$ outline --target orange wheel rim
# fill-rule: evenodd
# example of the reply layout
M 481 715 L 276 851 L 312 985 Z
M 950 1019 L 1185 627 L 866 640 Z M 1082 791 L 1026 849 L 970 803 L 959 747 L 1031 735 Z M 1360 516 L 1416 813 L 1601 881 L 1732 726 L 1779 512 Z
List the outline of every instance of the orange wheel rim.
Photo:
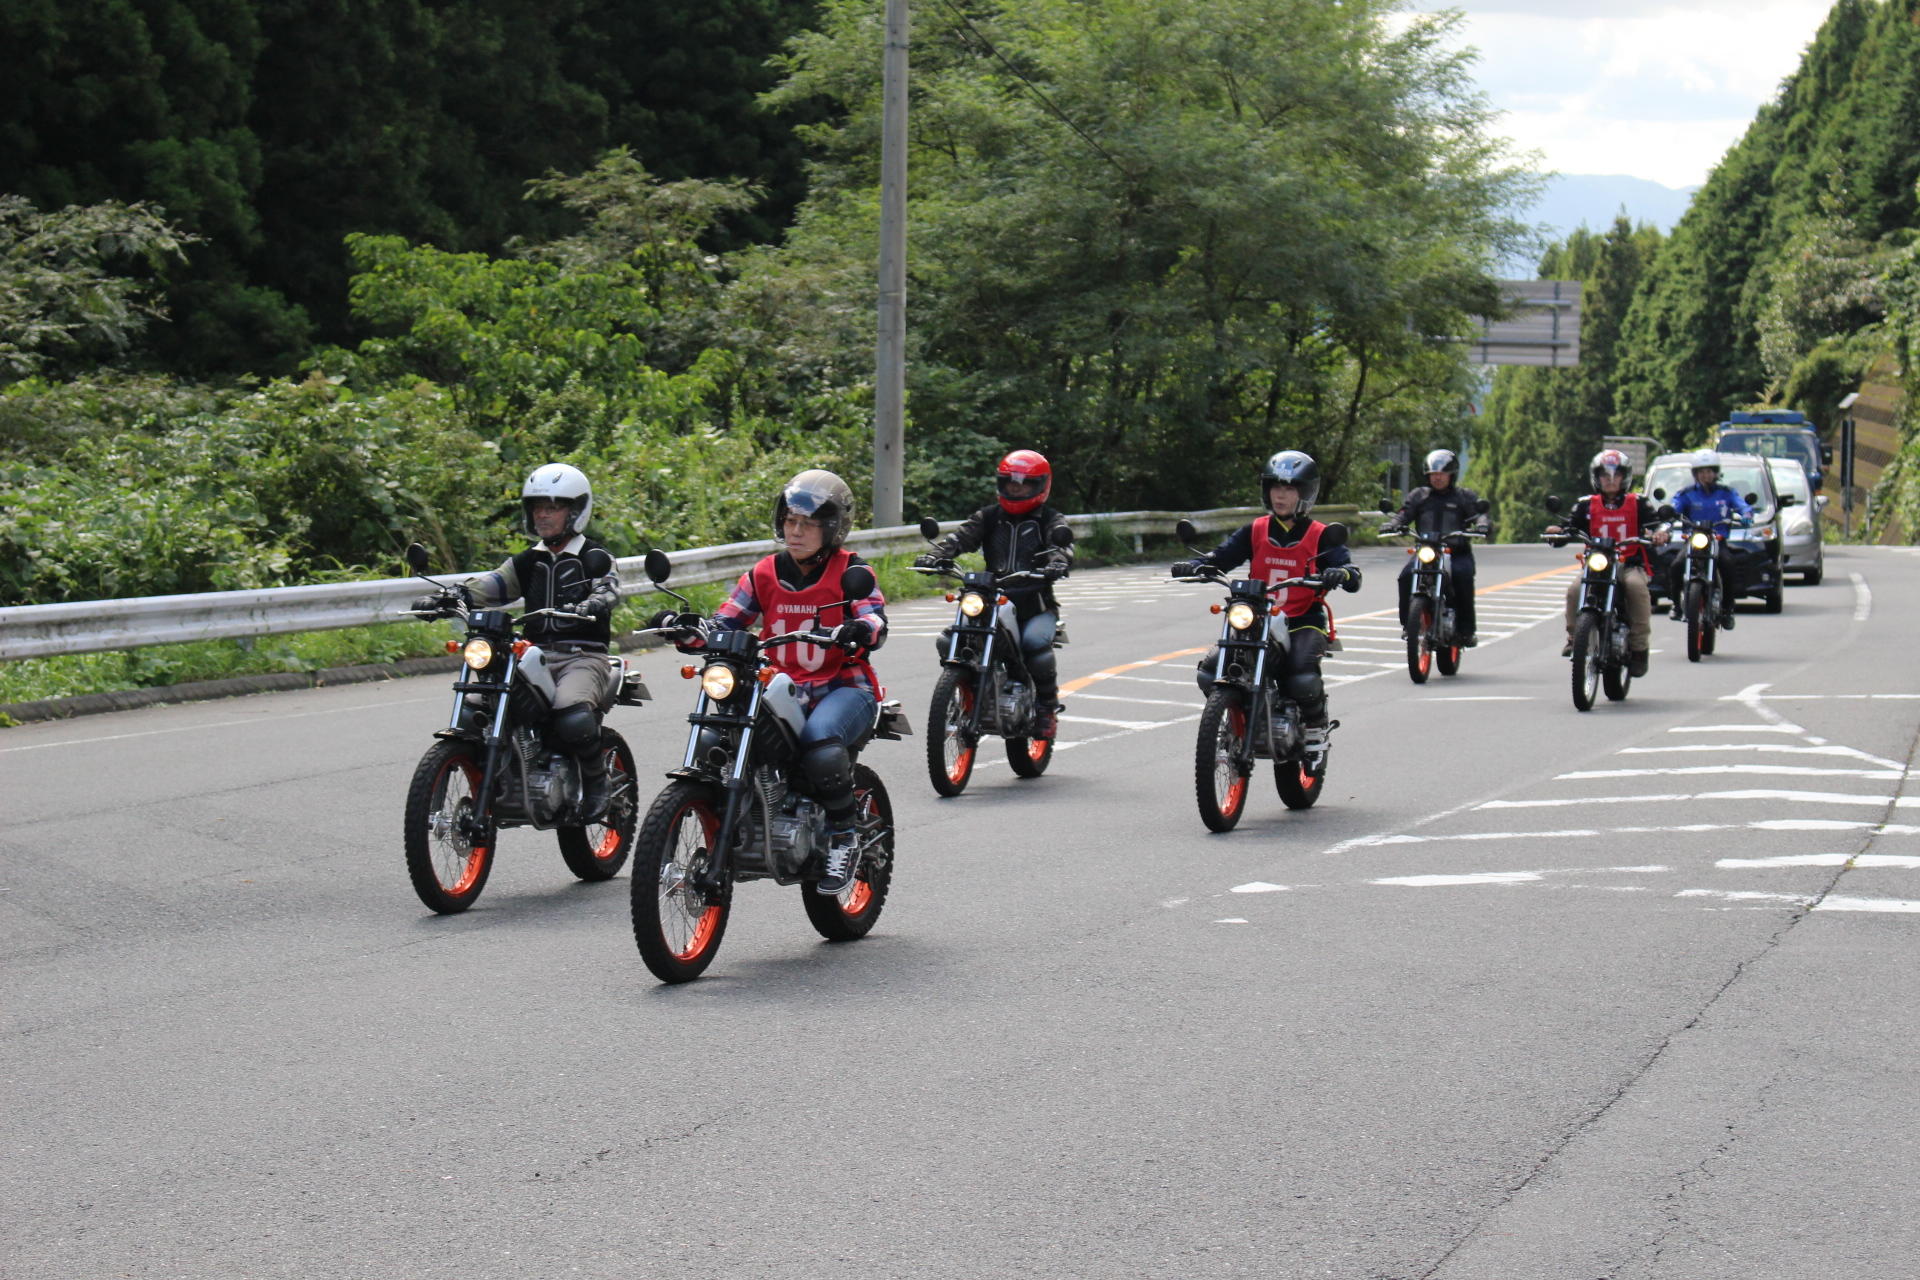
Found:
M 485 863 L 488 850 L 486 846 L 475 846 L 463 866 L 461 874 L 456 883 L 448 887 L 447 893 L 457 896 L 470 890 L 476 882 Z
M 1239 774 L 1237 762 L 1231 750 L 1221 751 L 1221 758 L 1216 767 L 1216 779 L 1221 768 L 1231 772 L 1231 782 L 1220 794 L 1219 807 L 1222 815 L 1231 815 L 1239 810 L 1246 794 L 1247 779 Z M 1247 718 L 1244 709 L 1230 706 L 1225 722 L 1228 741 L 1236 746 L 1246 735 Z
M 469 892 L 478 881 L 485 867 L 490 849 L 483 845 L 469 846 L 463 856 L 452 842 L 458 819 L 470 811 L 481 782 L 480 771 L 468 756 L 455 755 L 448 758 L 438 786 L 442 813 L 450 806 L 454 811 L 440 858 L 436 859 L 441 869 L 453 874 L 452 884 L 436 870 L 436 875 L 449 895 L 458 896 Z M 448 796 L 449 783 L 456 770 L 465 786 L 465 796 Z
M 673 859 L 660 865 L 661 882 L 658 892 L 658 920 L 663 940 L 677 959 L 684 961 L 699 957 L 711 944 L 723 918 L 720 904 L 703 903 L 696 914 L 689 899 L 695 894 L 691 879 L 690 852 L 683 847 L 675 847 Z M 699 830 L 699 847 L 709 847 L 719 824 L 718 818 L 705 804 L 687 803 L 676 816 L 673 825 L 676 846 L 683 844 L 682 832 L 690 820 Z M 678 946 L 668 935 L 670 921 L 687 926 L 686 942 Z
M 1428 673 L 1432 662 L 1432 651 L 1422 644 L 1418 666 L 1423 675 Z
M 960 730 L 970 716 L 974 701 L 974 694 L 971 686 L 956 683 L 953 696 L 949 701 L 947 713 L 947 743 L 948 755 L 947 778 L 957 786 L 969 777 L 977 747 L 965 745 L 959 736 Z
M 1051 748 L 1051 741 L 1047 739 L 1033 738 L 1029 739 L 1028 752 L 1030 760 L 1037 762 L 1044 760 L 1047 756 Z
M 604 860 L 614 855 L 621 846 L 621 837 L 616 829 L 609 828 L 594 849 L 592 855 L 595 859 Z
M 685 961 L 698 957 L 710 945 L 721 915 L 721 908 L 717 905 L 709 905 L 698 921 L 685 948 L 674 954 L 676 958 Z
M 849 916 L 858 916 L 866 910 L 874 896 L 870 883 L 864 879 L 855 879 L 842 902 L 842 911 Z

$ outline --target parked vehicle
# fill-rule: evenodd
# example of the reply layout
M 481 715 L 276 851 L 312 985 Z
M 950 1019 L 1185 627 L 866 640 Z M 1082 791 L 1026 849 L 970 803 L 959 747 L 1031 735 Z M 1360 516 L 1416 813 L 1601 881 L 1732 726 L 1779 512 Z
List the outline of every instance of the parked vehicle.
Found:
M 1054 737 L 1035 735 L 1035 682 L 1024 657 L 1014 605 L 999 588 L 1010 583 L 1047 581 L 1042 571 L 961 572 L 949 560 L 919 571 L 950 578 L 959 585 L 948 598 L 956 603 L 954 620 L 943 639 L 942 672 L 932 694 L 927 731 L 927 766 L 932 787 L 943 797 L 957 796 L 967 787 L 982 735 L 1005 738 L 1009 763 L 1018 777 L 1037 778 L 1046 771 L 1054 750 Z M 1053 546 L 1071 546 L 1074 535 L 1064 524 L 1054 530 Z M 940 534 L 937 522 L 924 516 L 920 523 L 921 534 L 931 542 Z M 1064 628 L 1056 628 L 1054 647 L 1065 644 Z
M 761 879 L 800 886 L 804 911 L 815 930 L 828 940 L 851 941 L 867 936 L 888 900 L 894 856 L 894 829 L 888 792 L 878 775 L 857 758 L 871 738 L 898 739 L 912 732 L 897 701 L 879 700 L 868 732 L 852 745 L 859 845 L 857 872 L 837 894 L 820 893 L 829 833 L 824 807 L 801 789 L 798 741 L 808 713 L 790 675 L 774 670 L 766 655 L 781 644 L 833 644 L 817 614 L 811 627 L 761 639 L 747 630 L 705 631 L 706 620 L 696 613 L 682 613 L 676 628 L 697 628 L 706 636 L 702 667 L 686 666 L 681 673 L 700 682 L 685 757 L 649 810 L 638 832 L 632 877 L 631 914 L 636 946 L 649 969 L 665 983 L 697 979 L 713 961 L 728 926 L 735 882 Z M 840 609 L 871 594 L 875 582 L 870 568 L 855 564 L 842 576 Z M 653 550 L 646 558 L 647 576 L 663 590 L 671 566 L 665 554 Z
M 1824 548 L 1821 514 L 1828 504 L 1828 496 L 1813 494 L 1804 468 L 1794 459 L 1768 458 L 1768 465 L 1785 508 L 1781 521 L 1782 566 L 1784 573 L 1798 573 L 1804 585 L 1818 585 L 1824 576 Z
M 1632 680 L 1629 664 L 1629 628 L 1621 597 L 1622 552 L 1633 546 L 1651 547 L 1651 541 L 1644 537 L 1617 539 L 1591 536 L 1574 529 L 1542 537 L 1550 545 L 1558 547 L 1576 539 L 1587 549 L 1581 558 L 1580 598 L 1571 635 L 1571 690 L 1574 707 L 1583 712 L 1591 710 L 1601 690 L 1609 701 L 1625 700 Z M 1565 508 L 1558 498 L 1549 496 L 1543 505 L 1557 517 Z
M 1832 447 L 1820 441 L 1815 427 L 1803 413 L 1787 410 L 1761 410 L 1730 413 L 1727 421 L 1718 424 L 1713 449 L 1723 452 L 1752 454 L 1770 458 L 1788 458 L 1798 461 L 1806 471 L 1812 491 L 1818 492 L 1823 486 L 1825 469 L 1832 461 Z
M 1286 692 L 1283 657 L 1292 641 L 1278 602 L 1292 586 L 1325 591 L 1329 585 L 1312 574 L 1268 583 L 1257 579 L 1235 579 L 1207 565 L 1199 575 L 1177 580 L 1225 585 L 1228 600 L 1212 610 L 1222 615 L 1217 662 L 1199 723 L 1196 752 L 1196 799 L 1205 826 L 1218 833 L 1234 829 L 1243 814 L 1254 759 L 1272 759 L 1277 792 L 1288 809 L 1309 809 L 1323 793 L 1329 751 L 1322 751 L 1317 760 L 1309 756 L 1299 705 Z M 1322 554 L 1347 543 L 1347 526 L 1333 522 L 1319 535 Z M 1184 518 L 1176 525 L 1178 538 L 1190 547 L 1198 531 Z M 1327 721 L 1328 734 L 1339 726 L 1338 720 Z
M 412 885 L 425 906 L 446 915 L 466 910 L 479 898 L 492 869 L 500 829 L 521 826 L 555 832 L 564 864 L 579 879 L 595 882 L 613 877 L 627 861 L 634 839 L 637 805 L 633 754 L 619 733 L 602 725 L 601 748 L 606 754 L 612 798 L 600 819 L 585 822 L 580 809 L 583 788 L 576 759 L 544 736 L 555 690 L 540 647 L 516 636 L 518 625 L 557 610 L 532 610 L 515 617 L 501 609 L 469 609 L 460 596 L 449 593 L 445 611 L 402 611 L 423 619 L 453 615 L 464 621 L 465 637 L 448 645 L 465 663 L 454 687 L 451 721 L 417 765 L 405 801 L 404 852 Z M 622 657 L 607 658 L 613 669 L 601 715 L 613 705 L 639 706 L 652 695 Z M 611 555 L 596 547 L 585 552 L 587 572 L 597 578 L 611 569 Z M 406 550 L 408 566 L 424 577 L 429 553 L 418 543 Z
M 1409 550 L 1415 561 L 1405 628 L 1408 674 L 1415 684 L 1425 683 L 1436 664 L 1443 677 L 1457 674 L 1463 650 L 1456 642 L 1456 625 L 1453 598 L 1451 556 L 1485 534 L 1463 531 L 1450 534 L 1413 533 L 1414 544 Z M 1408 531 L 1400 526 L 1382 525 L 1382 536 L 1403 536 Z M 1391 515 L 1396 509 L 1391 501 L 1381 500 L 1380 511 Z M 1491 508 L 1487 499 L 1479 499 L 1477 510 L 1482 516 Z
M 1793 506 L 1777 492 L 1767 460 L 1756 455 L 1720 454 L 1721 482 L 1744 496 L 1754 513 L 1753 525 L 1732 531 L 1726 542 L 1726 587 L 1735 598 L 1759 598 L 1768 613 L 1780 613 L 1784 604 L 1780 515 L 1783 508 Z M 1689 462 L 1693 454 L 1662 454 L 1650 463 L 1643 490 L 1657 502 L 1666 501 L 1693 483 Z M 1671 594 L 1671 570 L 1680 551 L 1676 540 L 1655 551 L 1656 572 L 1652 586 L 1656 607 L 1661 597 Z

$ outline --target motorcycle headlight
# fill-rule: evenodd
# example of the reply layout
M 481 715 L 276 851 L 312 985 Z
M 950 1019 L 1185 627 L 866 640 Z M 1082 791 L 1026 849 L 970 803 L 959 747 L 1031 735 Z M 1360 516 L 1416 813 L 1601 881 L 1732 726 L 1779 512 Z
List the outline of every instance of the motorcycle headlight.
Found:
M 979 616 L 986 609 L 986 600 L 981 594 L 969 592 L 962 595 L 959 604 L 960 612 L 967 617 L 972 618 Z
M 1691 548 L 1695 550 L 1704 550 L 1709 546 L 1711 539 L 1709 534 L 1704 531 L 1695 531 L 1689 537 L 1688 541 Z
M 1246 631 L 1253 625 L 1256 615 L 1253 607 L 1244 602 L 1234 602 L 1227 611 L 1228 624 L 1236 631 Z
M 488 640 L 481 638 L 474 638 L 467 641 L 462 650 L 462 658 L 467 667 L 475 671 L 480 671 L 490 666 L 494 657 L 494 648 Z
M 1587 568 L 1595 573 L 1604 572 L 1609 568 L 1610 560 L 1607 554 L 1603 552 L 1595 551 L 1588 554 L 1586 561 Z
M 1416 552 L 1416 557 L 1422 564 L 1430 564 L 1437 560 L 1439 552 L 1432 545 L 1420 545 Z
M 722 662 L 706 667 L 701 678 L 702 689 L 709 698 L 721 702 L 733 694 L 736 687 L 736 676 L 733 669 Z

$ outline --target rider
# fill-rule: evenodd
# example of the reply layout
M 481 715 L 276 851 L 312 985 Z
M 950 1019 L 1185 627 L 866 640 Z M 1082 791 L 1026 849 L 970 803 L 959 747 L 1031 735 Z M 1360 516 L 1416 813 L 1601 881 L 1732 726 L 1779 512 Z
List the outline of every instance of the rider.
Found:
M 1667 541 L 1666 529 L 1655 529 L 1656 509 L 1647 497 L 1630 491 L 1632 461 L 1624 452 L 1607 448 L 1596 454 L 1589 465 L 1595 493 L 1577 500 L 1565 524 L 1547 527 L 1546 534 L 1553 537 L 1574 530 L 1592 536 L 1618 540 L 1646 535 L 1657 544 Z M 1621 584 L 1629 630 L 1628 653 L 1629 675 L 1643 677 L 1647 671 L 1651 607 L 1649 590 L 1652 562 L 1645 547 L 1632 545 L 1620 554 Z M 1561 656 L 1572 656 L 1572 631 L 1579 609 L 1581 583 L 1577 573 L 1568 588 L 1566 603 L 1567 642 Z M 1554 545 L 1565 545 L 1563 536 Z
M 1408 491 L 1398 512 L 1382 525 L 1382 534 L 1400 533 L 1412 525 L 1417 533 L 1448 535 L 1464 532 L 1486 533 L 1486 516 L 1478 511 L 1478 497 L 1457 484 L 1460 463 L 1454 451 L 1436 448 L 1425 457 L 1428 485 Z M 1477 645 L 1474 585 L 1475 565 L 1470 542 L 1458 538 L 1451 551 L 1450 577 L 1458 645 L 1464 649 Z M 1399 616 L 1404 638 L 1407 628 L 1415 561 L 1409 556 L 1400 573 L 1398 583 Z
M 1006 454 L 997 465 L 998 502 L 981 507 L 951 533 L 933 541 L 934 550 L 916 557 L 915 566 L 929 568 L 985 546 L 986 568 L 998 574 L 1039 569 L 1047 580 L 1009 583 L 1000 588 L 1013 605 L 1025 661 L 1035 680 L 1034 738 L 1054 739 L 1058 704 L 1057 665 L 1053 648 L 1060 609 L 1051 584 L 1069 573 L 1073 557 L 1072 547 L 1052 544 L 1054 529 L 1067 526 L 1066 516 L 1046 502 L 1051 488 L 1051 467 L 1044 455 L 1024 448 Z
M 1751 524 L 1753 517 L 1752 508 L 1746 500 L 1730 487 L 1719 483 L 1721 465 L 1717 452 L 1707 450 L 1695 453 L 1689 461 L 1695 483 L 1673 495 L 1669 503 L 1680 516 L 1699 524 L 1711 524 L 1716 535 L 1723 539 L 1738 516 L 1741 524 Z M 1676 556 L 1669 570 L 1670 617 L 1677 621 L 1683 619 L 1685 556 Z M 1733 591 L 1723 591 L 1719 624 L 1728 629 L 1734 626 Z M 1722 559 L 1728 575 L 1727 588 L 1734 586 L 1733 576 L 1744 568 L 1737 555 L 1728 554 Z M 1723 542 L 1722 551 L 1732 550 Z
M 1326 751 L 1328 730 L 1326 698 L 1320 665 L 1329 640 L 1329 618 L 1322 600 L 1325 589 L 1338 585 L 1350 592 L 1360 589 L 1361 573 L 1344 545 L 1320 551 L 1325 524 L 1308 518 L 1319 487 L 1319 470 L 1313 458 L 1301 451 L 1287 450 L 1274 454 L 1261 469 L 1262 505 L 1270 513 L 1235 531 L 1206 556 L 1172 564 L 1172 577 L 1193 577 L 1205 566 L 1224 571 L 1250 560 L 1253 576 L 1269 583 L 1315 573 L 1326 584 L 1322 589 L 1289 588 L 1280 602 L 1289 628 L 1289 647 L 1282 672 L 1288 692 L 1300 706 L 1311 768 L 1316 766 Z M 1217 647 L 1199 663 L 1198 678 L 1203 693 L 1210 691 Z
M 569 464 L 551 463 L 535 468 L 522 486 L 523 529 L 535 542 L 494 569 L 446 592 L 414 601 L 420 612 L 445 611 L 455 595 L 474 608 L 496 608 L 521 598 L 529 610 L 556 610 L 524 622 L 522 636 L 542 649 L 544 666 L 557 685 L 547 731 L 552 739 L 577 760 L 583 786 L 582 811 L 589 820 L 603 815 L 611 794 L 605 753 L 600 746 L 601 715 L 612 677 L 608 656 L 611 615 L 618 600 L 618 575 L 613 568 L 599 578 L 589 576 L 582 557 L 602 544 L 584 534 L 594 504 L 587 475 Z
M 840 893 L 854 874 L 857 848 L 856 803 L 851 752 L 874 722 L 880 685 L 866 656 L 885 641 L 885 600 L 877 583 L 869 595 L 838 614 L 829 646 L 793 643 L 766 650 L 769 663 L 792 678 L 809 711 L 799 741 L 801 774 L 827 813 L 829 828 L 826 873 L 815 888 L 823 894 Z M 853 495 L 848 485 L 832 472 L 812 468 L 796 475 L 781 491 L 774 504 L 773 527 L 786 549 L 764 558 L 740 576 L 730 595 L 714 613 L 711 626 L 715 632 L 749 629 L 758 621 L 761 639 L 811 627 L 815 614 L 842 601 L 841 577 L 849 567 L 868 563 L 842 546 L 853 524 Z M 671 632 L 679 615 L 665 610 L 650 623 Z M 705 637 L 695 635 L 681 638 L 681 649 L 703 648 Z

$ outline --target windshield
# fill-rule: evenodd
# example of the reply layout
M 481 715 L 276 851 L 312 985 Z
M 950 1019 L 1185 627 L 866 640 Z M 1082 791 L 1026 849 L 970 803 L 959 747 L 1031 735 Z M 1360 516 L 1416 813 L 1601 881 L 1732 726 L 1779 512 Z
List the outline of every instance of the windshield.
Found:
M 1749 457 L 1744 459 L 1727 459 L 1722 464 L 1721 482 L 1742 496 L 1756 495 L 1758 500 L 1753 505 L 1756 520 L 1764 522 L 1772 517 L 1771 488 L 1761 473 L 1765 464 L 1756 458 Z M 1663 490 L 1667 501 L 1693 483 L 1691 472 L 1683 462 L 1656 463 L 1649 473 L 1643 490 L 1650 495 L 1657 489 Z
M 1793 495 L 1802 506 L 1811 506 L 1810 488 L 1804 469 L 1799 468 L 1776 461 L 1770 463 L 1776 489 L 1781 495 Z
M 1760 456 L 1790 458 L 1798 461 L 1811 473 L 1819 469 L 1818 456 L 1812 437 L 1804 431 L 1727 430 L 1721 433 L 1717 447 L 1721 451 L 1755 454 Z

